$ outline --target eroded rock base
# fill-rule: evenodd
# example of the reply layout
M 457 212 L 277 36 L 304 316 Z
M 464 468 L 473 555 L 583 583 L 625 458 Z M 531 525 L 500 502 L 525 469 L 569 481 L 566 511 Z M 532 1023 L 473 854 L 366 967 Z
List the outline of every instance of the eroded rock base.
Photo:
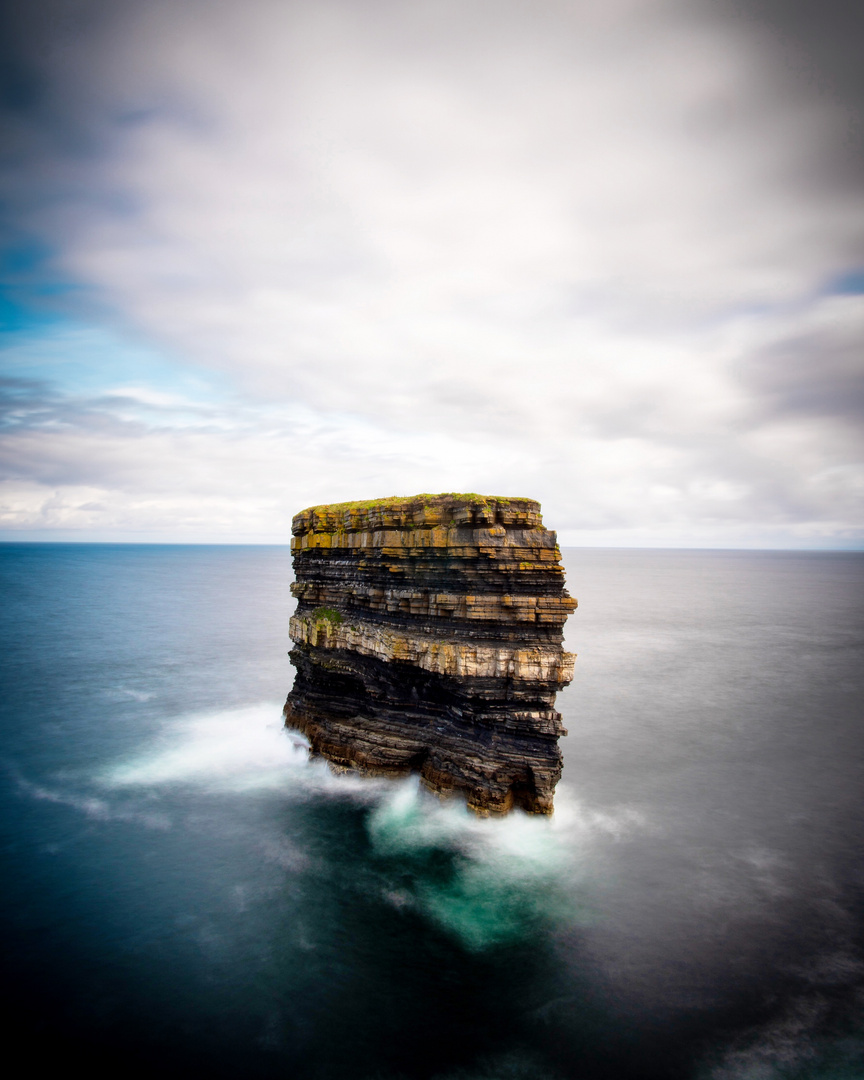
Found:
M 422 672 L 407 664 L 392 664 L 366 658 L 358 665 L 356 654 L 329 653 L 326 668 L 317 665 L 307 649 L 294 648 L 291 659 L 297 668 L 296 682 L 285 706 L 286 724 L 306 734 L 313 754 L 322 756 L 333 765 L 371 775 L 401 776 L 417 771 L 424 786 L 441 795 L 462 792 L 471 808 L 480 813 L 506 813 L 516 806 L 533 813 L 552 813 L 554 789 L 561 775 L 561 753 L 556 740 L 564 731 L 559 713 L 547 703 L 534 700 L 497 701 L 501 688 L 496 679 L 478 680 L 471 698 L 455 680 Z

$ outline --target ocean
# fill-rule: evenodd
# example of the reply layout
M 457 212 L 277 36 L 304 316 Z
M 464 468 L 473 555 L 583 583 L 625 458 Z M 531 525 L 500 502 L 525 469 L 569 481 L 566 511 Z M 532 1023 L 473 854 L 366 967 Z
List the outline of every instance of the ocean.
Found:
M 477 819 L 457 801 L 440 802 L 415 783 L 332 775 L 280 721 L 292 677 L 288 652 L 290 553 L 286 547 L 4 544 L 0 546 L 2 605 L 2 986 L 7 1055 L 22 1051 L 31 1071 L 58 1060 L 96 1077 L 139 1071 L 162 1075 L 347 1080 L 847 1080 L 864 1077 L 864 604 L 864 553 L 564 549 L 568 586 L 581 604 L 567 625 L 567 647 L 578 653 L 575 680 L 557 699 L 569 731 L 553 818 Z

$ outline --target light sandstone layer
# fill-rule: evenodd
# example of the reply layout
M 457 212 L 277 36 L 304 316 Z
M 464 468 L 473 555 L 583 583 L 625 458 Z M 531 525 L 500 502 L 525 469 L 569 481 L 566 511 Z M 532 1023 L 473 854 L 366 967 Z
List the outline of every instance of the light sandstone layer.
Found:
M 460 791 L 475 811 L 502 813 L 517 805 L 531 812 L 550 813 L 562 763 L 557 738 L 565 732 L 554 706 L 556 693 L 572 679 L 574 656 L 562 650 L 563 625 L 577 603 L 567 594 L 555 533 L 543 528 L 539 503 L 526 499 L 441 494 L 312 507 L 294 517 L 292 544 L 298 605 L 290 625 L 295 682 L 285 706 L 286 724 L 307 734 L 313 754 L 324 756 L 335 768 L 352 768 L 367 774 L 403 775 L 416 770 L 427 787 L 441 794 Z

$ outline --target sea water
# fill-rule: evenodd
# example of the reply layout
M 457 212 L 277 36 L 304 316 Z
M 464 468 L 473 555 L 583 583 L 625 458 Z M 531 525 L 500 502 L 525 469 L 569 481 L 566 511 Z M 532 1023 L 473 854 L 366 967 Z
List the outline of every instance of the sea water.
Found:
M 281 725 L 280 711 L 291 680 L 288 639 L 290 552 L 281 547 L 0 544 L 2 611 L 2 984 L 7 1053 L 23 1052 L 31 1070 L 57 1057 L 98 1077 L 136 1069 L 165 1075 L 353 1080 L 850 1080 L 864 1076 L 864 814 L 863 810 L 864 554 L 565 549 L 568 585 L 581 604 L 567 627 L 567 646 L 578 653 L 574 683 L 558 697 L 569 733 L 553 818 L 477 819 L 457 800 L 441 803 L 414 782 L 335 776 Z

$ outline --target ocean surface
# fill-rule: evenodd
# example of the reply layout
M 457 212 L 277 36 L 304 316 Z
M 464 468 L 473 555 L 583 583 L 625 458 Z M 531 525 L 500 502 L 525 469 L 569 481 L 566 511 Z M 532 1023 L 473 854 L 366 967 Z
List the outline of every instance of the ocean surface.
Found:
M 162 1076 L 280 1077 L 304 1080 L 860 1080 L 864 1072 L 864 554 L 565 549 L 568 586 L 581 605 L 568 624 L 568 647 L 579 654 L 574 682 L 558 699 L 569 733 L 554 818 L 476 819 L 457 802 L 441 803 L 412 782 L 335 777 L 281 726 L 280 713 L 293 673 L 287 661 L 290 555 L 286 547 L 0 544 L 2 611 L 2 1003 L 7 1058 L 20 1046 L 32 1072 L 49 1060 L 97 1077 L 143 1071 Z

